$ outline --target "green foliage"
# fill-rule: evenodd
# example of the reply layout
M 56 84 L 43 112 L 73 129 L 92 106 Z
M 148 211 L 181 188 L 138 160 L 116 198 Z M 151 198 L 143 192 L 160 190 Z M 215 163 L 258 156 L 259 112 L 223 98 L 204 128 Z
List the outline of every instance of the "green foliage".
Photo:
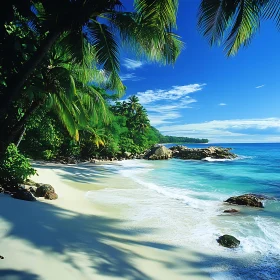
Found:
M 35 175 L 36 173 L 35 169 L 32 168 L 30 163 L 29 161 L 24 155 L 20 154 L 17 148 L 14 144 L 10 144 L 8 148 L 3 159 L 0 164 L 0 171 L 1 185 L 8 186 L 15 186 L 19 183 L 22 183 L 28 178 L 32 175 Z
M 252 1 L 244 0 L 202 0 L 200 5 L 198 17 L 198 27 L 201 32 L 208 40 L 211 46 L 215 44 L 219 45 L 223 44 L 226 52 L 228 56 L 235 55 L 242 46 L 248 46 L 255 34 L 260 30 L 261 20 L 268 19 L 274 19 L 278 28 L 280 25 L 280 0 L 256 0 Z

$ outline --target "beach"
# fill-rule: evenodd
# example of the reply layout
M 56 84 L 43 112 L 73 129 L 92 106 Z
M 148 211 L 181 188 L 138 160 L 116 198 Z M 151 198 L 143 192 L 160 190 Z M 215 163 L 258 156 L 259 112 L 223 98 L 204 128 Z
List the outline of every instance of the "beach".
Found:
M 107 199 L 97 199 L 96 204 L 90 197 L 97 193 L 107 190 L 109 185 L 111 189 L 116 189 L 119 198 L 119 190 L 124 189 L 122 196 L 125 200 L 125 190 L 133 188 L 134 184 L 129 178 L 113 176 L 112 172 L 105 171 L 97 164 L 85 165 L 62 165 L 39 163 L 34 163 L 39 175 L 31 178 L 37 182 L 52 184 L 60 198 L 51 202 L 40 198 L 38 202 L 31 202 L 14 199 L 7 195 L 0 194 L 0 215 L 0 254 L 5 258 L 0 261 L 0 279 L 32 279 L 132 279 L 136 280 L 145 279 L 210 279 L 209 274 L 202 270 L 204 264 L 201 257 L 194 247 L 190 248 L 176 244 L 162 238 L 162 226 L 155 221 L 143 218 L 141 223 L 135 225 L 135 220 L 129 220 L 131 208 L 128 203 L 118 203 L 111 194 Z M 136 191 L 135 196 L 145 207 L 145 199 Z

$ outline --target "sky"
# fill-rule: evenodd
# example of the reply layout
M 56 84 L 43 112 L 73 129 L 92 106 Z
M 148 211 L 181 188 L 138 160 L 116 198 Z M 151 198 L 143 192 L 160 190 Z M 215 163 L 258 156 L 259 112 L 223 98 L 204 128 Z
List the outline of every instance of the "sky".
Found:
M 246 48 L 242 48 L 235 57 L 227 58 L 222 47 L 210 47 L 206 39 L 199 33 L 196 25 L 199 0 L 180 0 L 178 19 L 178 29 L 176 33 L 180 35 L 185 44 L 185 47 L 174 66 L 163 66 L 143 60 L 139 61 L 133 54 L 127 51 L 121 51 L 121 77 L 127 87 L 127 91 L 123 99 L 127 98 L 132 95 L 137 95 L 141 103 L 147 110 L 152 125 L 165 135 L 206 138 L 213 143 L 280 142 L 280 53 L 279 49 L 280 43 L 280 33 L 272 21 L 263 22 L 259 33 L 255 35 L 250 45 Z M 130 9 L 132 0 L 123 1 L 125 7 Z

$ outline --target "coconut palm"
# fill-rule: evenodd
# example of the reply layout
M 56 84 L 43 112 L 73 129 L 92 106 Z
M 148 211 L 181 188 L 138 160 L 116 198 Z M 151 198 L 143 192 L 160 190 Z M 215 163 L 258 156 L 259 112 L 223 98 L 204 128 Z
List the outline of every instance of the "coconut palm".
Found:
M 145 56 L 152 60 L 164 63 L 173 63 L 176 59 L 180 51 L 182 44 L 178 37 L 171 32 L 176 23 L 177 1 L 159 0 L 161 1 L 135 0 L 135 12 L 120 12 L 121 2 L 117 0 L 103 1 L 105 0 L 49 0 L 47 1 L 34 1 L 34 5 L 38 23 L 38 29 L 42 34 L 43 39 L 37 49 L 27 62 L 15 73 L 9 75 L 6 82 L 7 86 L 6 91 L 2 94 L 1 109 L 7 108 L 20 94 L 22 87 L 31 74 L 41 63 L 54 44 L 63 36 L 63 41 L 65 48 L 70 50 L 77 63 L 83 64 L 85 55 L 90 55 L 94 64 L 98 67 L 103 69 L 112 89 L 116 89 L 119 93 L 123 93 L 125 89 L 118 74 L 120 68 L 119 61 L 119 43 L 116 35 L 118 34 L 124 44 L 136 51 L 139 56 Z M 87 45 L 90 44 L 94 47 L 91 53 L 87 52 Z
M 74 1 L 68 0 L 34 0 L 32 8 L 34 11 L 32 21 L 33 28 L 36 32 L 39 41 L 35 48 L 34 52 L 29 54 L 28 59 L 23 61 L 12 62 L 15 68 L 11 71 L 6 71 L 5 80 L 1 82 L 6 86 L 0 88 L 0 98 L 1 134 L 6 135 L 7 121 L 9 124 L 12 102 L 18 101 L 24 93 L 23 89 L 28 87 L 28 83 L 37 70 L 47 66 L 44 62 L 54 45 L 58 42 L 62 44 L 65 51 L 71 54 L 72 62 L 79 66 L 80 79 L 85 76 L 87 81 L 92 77 L 94 83 L 98 80 L 96 75 L 90 76 L 90 69 L 99 70 L 99 74 L 105 78 L 106 84 L 105 89 L 114 90 L 120 95 L 124 92 L 125 88 L 119 76 L 120 65 L 119 58 L 119 45 L 127 46 L 134 51 L 139 58 L 145 57 L 151 60 L 165 64 L 174 63 L 178 56 L 182 47 L 182 43 L 177 35 L 172 32 L 176 25 L 176 15 L 178 4 L 178 0 L 161 0 L 157 1 L 139 0 L 134 1 L 135 12 L 124 12 L 120 10 L 121 1 L 115 0 L 78 0 Z M 0 52 L 5 58 L 5 52 L 14 52 L 13 48 L 5 48 Z M 0 154 L 5 150 L 7 143 L 1 143 Z M 31 21 L 25 20 L 29 25 Z M 15 11 L 17 1 L 15 1 Z M 15 26 L 19 28 L 20 24 Z
M 280 0 L 206 0 L 202 0 L 199 8 L 198 19 L 198 27 L 200 31 L 208 40 L 210 45 L 219 45 L 223 44 L 226 52 L 227 56 L 235 55 L 242 46 L 248 46 L 256 32 L 260 29 L 261 20 L 268 19 L 274 19 L 278 28 L 280 28 Z

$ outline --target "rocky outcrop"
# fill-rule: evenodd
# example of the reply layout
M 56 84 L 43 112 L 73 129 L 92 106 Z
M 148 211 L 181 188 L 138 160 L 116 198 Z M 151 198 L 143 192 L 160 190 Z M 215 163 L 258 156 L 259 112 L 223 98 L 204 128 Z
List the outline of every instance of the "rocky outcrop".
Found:
M 38 187 L 37 188 L 35 194 L 35 196 L 40 197 L 45 197 L 46 193 L 55 193 L 55 191 L 53 187 L 51 185 L 47 184 L 37 184 Z
M 18 190 L 14 193 L 12 195 L 13 198 L 22 200 L 31 201 L 36 201 L 36 199 L 33 195 L 32 193 L 27 190 L 24 190 L 20 189 Z
M 264 208 L 263 203 L 260 201 L 263 200 L 263 199 L 256 195 L 252 194 L 245 194 L 243 195 L 231 197 L 224 202 L 226 202 L 232 204 L 242 205 L 254 207 Z
M 44 197 L 46 199 L 50 200 L 54 200 L 58 198 L 58 195 L 54 192 L 47 192 Z
M 148 150 L 144 156 L 145 159 L 152 160 L 157 160 L 168 159 L 172 157 L 172 151 L 164 146 L 160 145 L 156 145 L 149 150 Z
M 222 212 L 226 213 L 238 213 L 239 211 L 235 209 L 227 209 Z
M 233 159 L 237 157 L 235 154 L 230 152 L 231 148 L 214 147 L 200 148 L 188 148 L 184 146 L 174 146 L 169 149 L 172 151 L 172 156 L 175 158 L 185 159 L 194 160 L 201 160 L 206 158 L 217 159 Z
M 217 240 L 218 243 L 222 246 L 229 248 L 235 248 L 239 246 L 240 245 L 240 241 L 233 236 L 229 235 L 222 235 L 224 236 L 220 236 Z

